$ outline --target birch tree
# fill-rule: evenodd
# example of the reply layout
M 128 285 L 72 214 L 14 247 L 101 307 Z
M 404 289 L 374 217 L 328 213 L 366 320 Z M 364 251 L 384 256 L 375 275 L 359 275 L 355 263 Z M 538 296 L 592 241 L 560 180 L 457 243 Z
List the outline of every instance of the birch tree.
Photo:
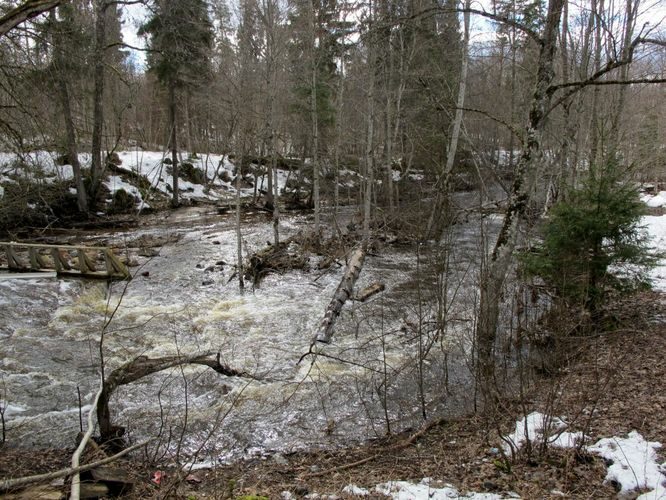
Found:
M 481 275 L 479 312 L 476 329 L 476 339 L 478 358 L 478 375 L 487 395 L 491 394 L 494 370 L 493 353 L 498 327 L 502 288 L 507 278 L 519 233 L 519 225 L 525 214 L 529 198 L 530 187 L 528 183 L 531 173 L 536 169 L 541 158 L 541 142 L 552 94 L 549 91 L 555 75 L 554 70 L 557 39 L 563 7 L 565 0 L 550 0 L 544 26 L 536 41 L 539 46 L 536 82 L 531 101 L 528 121 L 525 127 L 523 148 L 514 172 L 514 180 L 511 187 L 507 208 L 497 241 Z

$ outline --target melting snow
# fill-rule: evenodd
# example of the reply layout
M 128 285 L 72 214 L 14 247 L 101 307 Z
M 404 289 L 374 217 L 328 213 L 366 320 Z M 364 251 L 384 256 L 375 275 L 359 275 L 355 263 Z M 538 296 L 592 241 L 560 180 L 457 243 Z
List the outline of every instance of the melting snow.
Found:
M 666 464 L 657 465 L 657 450 L 661 448 L 661 444 L 657 442 L 648 442 L 637 431 L 631 431 L 627 438 L 614 437 L 601 439 L 587 450 L 596 453 L 603 457 L 607 462 L 611 462 L 605 481 L 618 483 L 621 488 L 621 495 L 634 491 L 647 489 L 652 490 L 637 498 L 644 499 L 666 499 Z
M 549 445 L 562 448 L 568 448 L 576 446 L 583 438 L 583 434 L 580 432 L 573 433 L 564 431 L 567 425 L 561 418 L 555 417 L 550 417 L 538 412 L 534 412 L 516 422 L 515 431 L 511 434 L 503 438 L 506 442 L 502 445 L 506 454 L 510 453 L 512 447 L 517 450 L 521 448 L 526 442 L 537 442 L 547 438 Z
M 648 207 L 655 208 L 666 206 L 666 191 L 662 191 L 655 195 L 642 195 L 641 199 Z
M 666 215 L 660 216 L 646 216 L 642 218 L 641 222 L 652 239 L 652 245 L 659 251 L 666 251 Z M 666 259 L 662 259 L 661 263 L 650 271 L 650 276 L 652 280 L 653 289 L 664 292 L 666 292 Z
M 469 493 L 462 495 L 452 485 L 446 485 L 440 488 L 436 488 L 431 485 L 432 481 L 430 478 L 424 478 L 419 484 L 403 481 L 390 481 L 376 486 L 375 490 L 379 493 L 389 496 L 395 500 L 425 500 L 432 499 L 436 500 L 457 499 L 484 500 L 501 500 L 503 497 L 497 494 L 489 493 Z
M 599 455 L 610 464 L 605 481 L 617 483 L 621 489 L 621 495 L 640 490 L 651 490 L 637 498 L 644 500 L 651 499 L 666 499 L 666 463 L 658 464 L 657 450 L 661 449 L 661 444 L 657 442 L 647 442 L 637 431 L 631 431 L 627 438 L 614 437 L 601 439 L 593 445 L 587 447 L 588 451 Z M 568 426 L 561 418 L 547 416 L 537 411 L 517 421 L 515 432 L 504 438 L 509 440 L 519 449 L 528 439 L 533 440 L 537 437 L 543 439 L 544 429 L 548 429 L 548 434 L 558 433 L 547 440 L 552 446 L 566 448 L 576 446 L 583 437 L 582 433 L 558 432 Z M 505 444 L 505 452 L 510 451 Z
M 120 177 L 115 175 L 111 175 L 104 183 L 110 191 L 112 195 L 116 192 L 121 190 L 121 189 L 125 191 L 136 198 L 138 206 L 141 208 L 148 208 L 148 204 L 144 202 L 141 194 L 137 187 L 131 184 L 126 182 Z
M 229 181 L 233 176 L 234 166 L 226 156 L 213 154 L 190 158 L 187 153 L 183 153 L 183 159 L 201 171 L 208 180 L 211 191 L 206 191 L 203 185 L 189 182 L 183 179 L 179 180 L 179 187 L 183 198 L 192 198 L 217 200 L 226 192 L 235 192 L 235 186 Z M 0 153 L 0 166 L 5 171 L 0 173 L 0 182 L 11 182 L 10 178 L 4 175 L 14 170 L 13 166 L 20 160 L 22 164 L 33 167 L 30 171 L 23 171 L 23 175 L 48 183 L 58 179 L 65 180 L 73 178 L 73 170 L 71 165 L 57 165 L 55 152 L 38 151 L 22 155 L 20 159 L 15 153 Z M 167 171 L 167 165 L 162 162 L 166 157 L 163 152 L 135 150 L 118 152 L 122 164 L 117 168 L 129 172 L 133 172 L 146 177 L 153 187 L 166 195 L 170 194 L 173 178 Z M 125 182 L 118 175 L 112 175 L 106 183 L 112 193 L 122 188 L 137 197 L 140 206 L 142 199 L 137 188 Z M 279 189 L 284 189 L 289 172 L 278 170 L 277 180 Z M 79 160 L 82 166 L 89 166 L 91 159 L 90 153 L 79 154 Z M 255 192 L 253 188 L 241 189 L 243 196 L 250 196 Z M 258 182 L 265 184 L 265 179 L 260 178 Z M 0 193 L 0 199 L 3 195 L 4 189 Z M 148 205 L 143 201 L 143 208 Z

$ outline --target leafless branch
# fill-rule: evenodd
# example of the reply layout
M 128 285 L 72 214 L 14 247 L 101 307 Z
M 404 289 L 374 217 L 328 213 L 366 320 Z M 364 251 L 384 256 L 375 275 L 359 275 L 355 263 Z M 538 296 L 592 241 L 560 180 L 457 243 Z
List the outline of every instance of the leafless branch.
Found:
M 113 462 L 135 450 L 145 446 L 154 440 L 150 439 L 139 443 L 125 449 L 114 455 L 89 464 L 83 465 L 75 468 L 69 467 L 58 471 L 19 478 L 2 480 L 0 483 L 0 491 L 7 491 L 25 486 L 34 483 L 51 481 L 63 477 L 93 469 L 100 466 Z
M 4 36 L 5 34 L 18 25 L 26 21 L 54 8 L 61 4 L 61 0 L 29 0 L 11 10 L 6 14 L 0 18 L 0 37 Z

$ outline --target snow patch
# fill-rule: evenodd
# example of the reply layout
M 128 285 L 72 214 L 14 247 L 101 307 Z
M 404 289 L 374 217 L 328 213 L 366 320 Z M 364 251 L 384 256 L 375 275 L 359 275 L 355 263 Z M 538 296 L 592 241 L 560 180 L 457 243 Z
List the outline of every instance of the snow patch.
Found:
M 193 471 L 214 469 L 217 465 L 215 461 L 211 460 L 199 462 L 187 462 L 182 466 L 182 470 L 189 472 Z
M 396 500 L 435 500 L 458 499 L 483 500 L 501 500 L 503 497 L 497 494 L 489 493 L 469 493 L 462 495 L 451 485 L 447 484 L 439 488 L 432 486 L 432 478 L 423 478 L 419 484 L 405 481 L 391 481 L 377 485 L 374 491 L 388 496 Z
M 350 484 L 346 486 L 345 486 L 343 490 L 343 493 L 350 495 L 363 496 L 368 496 L 370 493 L 370 491 L 364 488 L 358 486 L 354 484 Z
M 132 184 L 125 182 L 121 177 L 114 175 L 110 175 L 107 181 L 104 182 L 105 186 L 108 188 L 112 195 L 121 190 L 121 189 L 134 196 L 137 201 L 137 208 L 149 208 L 149 206 L 143 199 L 142 195 L 137 187 Z
M 503 449 L 506 454 L 511 453 L 512 449 L 517 450 L 524 446 L 528 442 L 542 442 L 545 438 L 550 446 L 561 448 L 569 448 L 574 447 L 583 440 L 584 436 L 581 432 L 568 432 L 563 430 L 568 426 L 565 421 L 561 418 L 545 415 L 539 412 L 533 412 L 525 417 L 517 421 L 515 427 L 515 431 L 511 434 L 504 437 Z
M 658 251 L 666 251 L 666 215 L 660 216 L 644 216 L 641 220 L 641 224 L 651 238 L 652 245 Z M 653 289 L 666 293 L 666 259 L 662 259 L 659 264 L 649 271 Z
M 611 464 L 609 467 L 605 482 L 614 482 L 620 485 L 622 495 L 634 491 L 647 489 L 651 490 L 637 498 L 642 499 L 666 499 L 666 464 L 657 464 L 657 451 L 662 445 L 658 442 L 648 442 L 637 431 L 631 431 L 627 438 L 614 437 L 602 439 L 588 448 L 589 451 L 598 454 Z
M 651 490 L 637 498 L 645 500 L 650 499 L 666 499 L 666 463 L 659 465 L 657 452 L 661 447 L 660 443 L 646 441 L 638 432 L 632 431 L 627 438 L 614 437 L 601 439 L 593 445 L 587 447 L 588 452 L 599 454 L 609 465 L 605 483 L 618 483 L 621 489 L 620 495 L 641 490 Z M 575 447 L 585 437 L 579 432 L 572 433 L 563 431 L 568 425 L 559 417 L 550 417 L 538 412 L 534 412 L 517 421 L 514 433 L 505 437 L 517 450 L 528 441 L 547 438 L 549 445 L 564 448 Z M 506 453 L 511 452 L 511 447 L 506 443 L 503 448 Z
M 641 201 L 651 208 L 657 208 L 666 206 L 666 191 L 661 191 L 655 195 L 650 195 L 646 194 L 641 196 Z

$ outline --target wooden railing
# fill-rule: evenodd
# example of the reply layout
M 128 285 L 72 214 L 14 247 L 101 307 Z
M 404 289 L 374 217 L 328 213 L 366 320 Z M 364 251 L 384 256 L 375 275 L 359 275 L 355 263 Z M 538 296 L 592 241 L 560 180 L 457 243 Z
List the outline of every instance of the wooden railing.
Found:
M 129 270 L 108 247 L 100 247 L 40 244 L 9 242 L 0 242 L 0 248 L 4 249 L 6 269 L 19 272 L 33 272 L 54 270 L 61 275 L 71 275 L 89 278 L 102 279 L 126 279 L 130 278 Z M 98 270 L 97 266 L 103 262 L 103 268 Z

